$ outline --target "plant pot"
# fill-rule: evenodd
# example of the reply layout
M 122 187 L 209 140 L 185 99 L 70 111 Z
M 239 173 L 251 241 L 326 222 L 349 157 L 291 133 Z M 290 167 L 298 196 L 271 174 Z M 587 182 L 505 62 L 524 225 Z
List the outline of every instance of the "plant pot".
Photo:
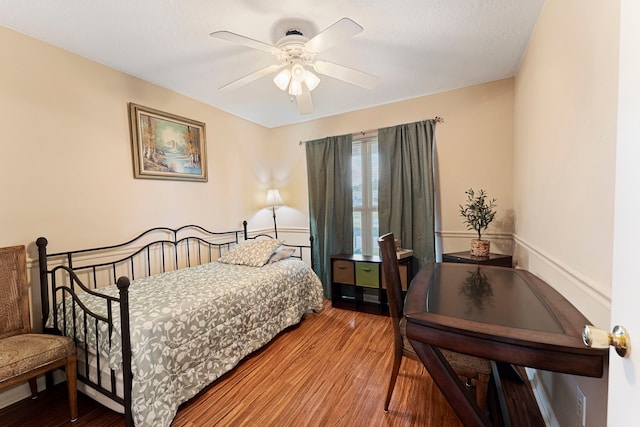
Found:
M 471 249 L 470 253 L 475 256 L 484 257 L 489 256 L 490 250 L 490 241 L 486 240 L 474 239 L 471 242 Z

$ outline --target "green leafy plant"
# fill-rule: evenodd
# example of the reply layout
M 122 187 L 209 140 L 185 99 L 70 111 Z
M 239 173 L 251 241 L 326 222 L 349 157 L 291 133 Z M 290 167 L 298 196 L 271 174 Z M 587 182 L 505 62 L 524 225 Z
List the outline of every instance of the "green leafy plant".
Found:
M 476 193 L 472 188 L 464 192 L 467 196 L 467 202 L 464 206 L 459 204 L 460 210 L 460 214 L 463 218 L 468 230 L 475 230 L 478 235 L 478 240 L 481 240 L 482 233 L 485 231 L 494 218 L 496 213 L 495 209 L 497 205 L 495 204 L 496 200 L 495 198 L 489 200 L 487 195 L 483 189 Z

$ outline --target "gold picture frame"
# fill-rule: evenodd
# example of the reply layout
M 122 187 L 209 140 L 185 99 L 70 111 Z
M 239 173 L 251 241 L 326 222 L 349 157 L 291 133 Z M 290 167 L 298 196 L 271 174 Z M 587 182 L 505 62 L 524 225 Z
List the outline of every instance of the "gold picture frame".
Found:
M 207 164 L 205 123 L 200 122 L 129 102 L 129 116 L 135 178 L 150 179 L 193 181 L 207 181 Z

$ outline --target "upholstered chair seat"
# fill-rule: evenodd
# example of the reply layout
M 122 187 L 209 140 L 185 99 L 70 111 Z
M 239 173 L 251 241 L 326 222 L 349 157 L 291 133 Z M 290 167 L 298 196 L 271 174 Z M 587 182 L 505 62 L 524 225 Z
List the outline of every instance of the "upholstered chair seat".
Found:
M 75 355 L 76 351 L 75 344 L 71 338 L 59 336 L 42 334 L 21 334 L 5 338 L 0 340 L 0 383 L 7 382 L 24 374 L 38 369 L 49 364 L 52 360 L 63 359 Z
M 26 251 L 24 246 L 0 248 L 0 391 L 28 381 L 33 399 L 37 396 L 37 377 L 57 368 L 65 368 L 71 421 L 75 421 L 78 417 L 77 402 L 77 359 L 75 343 L 72 338 L 53 335 L 31 333 L 31 325 L 29 313 L 29 298 L 26 270 Z

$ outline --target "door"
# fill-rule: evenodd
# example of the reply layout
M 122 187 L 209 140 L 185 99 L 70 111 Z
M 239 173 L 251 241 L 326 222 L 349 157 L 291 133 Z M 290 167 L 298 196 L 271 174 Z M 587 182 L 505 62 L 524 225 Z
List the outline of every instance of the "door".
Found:
M 640 317 L 637 313 L 640 309 L 640 234 L 640 49 L 640 27 L 636 25 L 640 20 L 640 3 L 636 0 L 621 0 L 618 121 L 614 218 L 614 235 L 611 326 L 618 324 L 626 328 L 630 336 L 631 348 L 629 356 L 623 359 L 614 351 L 610 353 L 608 410 L 608 427 L 614 427 L 640 424 L 640 343 Z

